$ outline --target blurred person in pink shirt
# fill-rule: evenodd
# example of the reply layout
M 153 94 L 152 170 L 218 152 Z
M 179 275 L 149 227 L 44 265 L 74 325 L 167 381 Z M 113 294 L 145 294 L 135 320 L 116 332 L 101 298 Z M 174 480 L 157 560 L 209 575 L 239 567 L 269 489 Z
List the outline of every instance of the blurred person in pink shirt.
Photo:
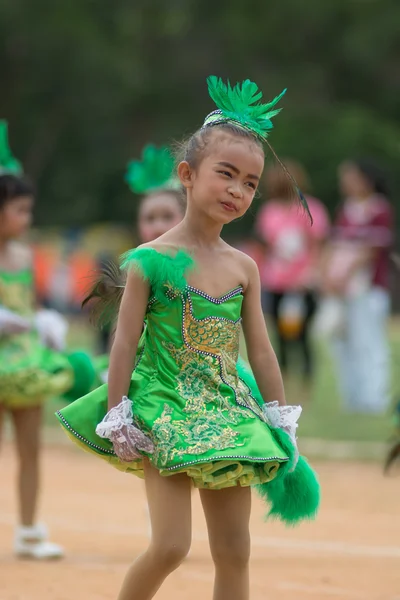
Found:
M 265 180 L 269 200 L 262 206 L 256 220 L 256 230 L 258 239 L 264 244 L 265 250 L 264 260 L 260 270 L 263 291 L 268 301 L 268 308 L 275 326 L 278 344 L 278 356 L 282 372 L 287 371 L 289 364 L 289 347 L 297 346 L 302 356 L 302 367 L 305 383 L 310 383 L 313 371 L 313 357 L 310 339 L 310 326 L 317 304 L 316 291 L 320 250 L 329 233 L 329 217 L 324 205 L 318 200 L 308 195 L 309 183 L 308 175 L 302 165 L 292 160 L 286 160 L 285 164 L 306 196 L 313 219 L 312 227 L 306 214 L 301 212 L 294 204 L 285 174 L 278 165 L 273 165 L 266 169 Z
M 383 171 L 372 161 L 363 159 L 343 162 L 338 169 L 339 186 L 344 199 L 339 209 L 335 220 L 332 239 L 324 261 L 322 285 L 326 296 L 331 303 L 335 302 L 340 309 L 337 313 L 343 323 L 332 331 L 332 345 L 337 365 L 338 376 L 345 408 L 350 412 L 377 413 L 384 411 L 389 403 L 390 358 L 386 327 L 390 307 L 389 286 L 389 255 L 393 243 L 394 227 L 393 209 L 388 199 L 388 190 Z

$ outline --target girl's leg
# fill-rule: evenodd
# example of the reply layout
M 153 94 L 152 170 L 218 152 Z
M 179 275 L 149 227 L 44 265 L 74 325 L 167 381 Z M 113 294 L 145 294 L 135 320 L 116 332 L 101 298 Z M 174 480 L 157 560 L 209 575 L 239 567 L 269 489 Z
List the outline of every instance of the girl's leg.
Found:
M 16 443 L 19 462 L 18 488 L 19 496 L 20 520 L 21 525 L 28 528 L 34 524 L 37 504 L 39 485 L 39 458 L 40 436 L 41 420 L 42 414 L 41 407 L 36 407 L 13 410 L 11 413 L 15 429 Z
M 250 542 L 249 523 L 251 507 L 251 487 L 235 487 L 216 491 L 212 490 L 200 490 L 201 499 L 207 523 L 211 552 L 215 567 L 215 579 L 213 600 L 249 600 L 249 570 Z
M 271 315 L 276 334 L 277 342 L 277 353 L 279 365 L 283 374 L 286 374 L 288 369 L 288 343 L 282 334 L 279 328 L 279 316 L 280 306 L 284 298 L 284 293 L 274 292 L 271 295 Z
M 149 548 L 132 565 L 124 581 L 118 600 L 148 600 L 152 599 L 168 575 L 177 568 L 187 555 L 191 542 L 191 480 L 184 474 L 179 474 L 168 477 L 162 477 L 157 470 L 145 461 L 145 481 L 151 521 L 152 535 Z
M 303 364 L 303 374 L 305 382 L 311 383 L 314 370 L 314 360 L 312 344 L 310 337 L 310 328 L 316 309 L 316 300 L 312 292 L 307 292 L 304 296 L 305 310 L 306 312 L 303 324 L 302 330 L 299 336 L 299 342 L 302 354 Z
M 39 487 L 39 468 L 40 434 L 42 411 L 40 406 L 15 410 L 11 412 L 14 425 L 17 449 L 19 461 L 19 475 L 18 479 L 20 514 L 20 524 L 15 533 L 14 550 L 17 555 L 35 559 L 54 559 L 63 557 L 63 548 L 47 540 L 47 528 L 43 525 L 35 524 L 35 519 Z

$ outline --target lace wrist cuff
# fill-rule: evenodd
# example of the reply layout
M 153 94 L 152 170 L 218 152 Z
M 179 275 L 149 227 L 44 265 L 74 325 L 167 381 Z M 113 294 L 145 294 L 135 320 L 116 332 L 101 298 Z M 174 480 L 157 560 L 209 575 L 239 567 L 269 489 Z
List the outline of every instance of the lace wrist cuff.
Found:
M 111 409 L 105 416 L 101 422 L 96 426 L 96 432 L 99 437 L 111 439 L 113 433 L 120 431 L 124 426 L 133 424 L 132 402 L 125 395 L 119 404 Z
M 302 406 L 285 405 L 281 406 L 277 401 L 272 401 L 274 402 L 265 403 L 262 408 L 263 413 L 266 420 L 271 427 L 284 429 L 286 431 L 293 437 L 295 437 L 296 430 L 298 426 L 297 422 L 301 414 L 302 410 Z

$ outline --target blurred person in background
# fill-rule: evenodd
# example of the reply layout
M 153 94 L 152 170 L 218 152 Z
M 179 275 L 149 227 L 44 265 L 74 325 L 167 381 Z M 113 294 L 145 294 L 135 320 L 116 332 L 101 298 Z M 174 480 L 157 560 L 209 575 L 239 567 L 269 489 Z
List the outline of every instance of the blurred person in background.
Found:
M 389 401 L 390 360 L 386 326 L 390 308 L 389 287 L 389 257 L 394 235 L 394 219 L 392 207 L 390 203 L 387 183 L 383 172 L 372 160 L 347 160 L 338 167 L 339 185 L 343 200 L 335 220 L 332 240 L 324 260 L 322 286 L 328 301 L 336 302 L 336 317 L 332 322 L 332 343 L 344 405 L 349 412 L 380 413 L 387 408 Z
M 40 436 L 43 403 L 49 398 L 62 395 L 66 400 L 73 400 L 84 391 L 88 392 L 95 380 L 95 373 L 90 357 L 81 352 L 67 353 L 65 349 L 65 340 L 67 325 L 63 318 L 54 311 L 38 311 L 36 305 L 33 258 L 32 249 L 19 240 L 30 228 L 34 203 L 34 189 L 29 180 L 23 175 L 20 163 L 12 156 L 8 146 L 6 121 L 0 121 L 0 442 L 5 414 L 10 414 L 13 423 L 19 467 L 18 486 L 19 514 L 20 523 L 15 532 L 14 549 L 17 556 L 33 559 L 51 559 L 63 557 L 62 547 L 48 541 L 46 526 L 35 521 L 39 488 L 39 472 Z
M 267 189 L 268 199 L 262 206 L 256 218 L 256 236 L 265 247 L 264 257 L 261 267 L 261 278 L 266 310 L 271 314 L 277 338 L 278 356 L 283 375 L 288 372 L 292 347 L 297 347 L 301 353 L 305 391 L 308 392 L 314 369 L 314 361 L 310 335 L 310 325 L 317 306 L 317 276 L 320 251 L 329 233 L 329 219 L 327 211 L 321 202 L 307 193 L 310 187 L 308 175 L 301 164 L 293 160 L 288 160 L 284 163 L 305 194 L 313 219 L 312 227 L 306 215 L 293 206 L 293 196 L 286 175 L 277 163 L 266 168 L 264 179 Z
M 186 209 L 186 200 L 179 182 L 174 174 L 175 170 L 174 158 L 167 147 L 159 148 L 149 143 L 143 150 L 141 160 L 134 160 L 129 163 L 125 179 L 132 192 L 141 195 L 138 208 L 137 230 L 139 244 L 151 242 L 168 231 L 183 220 Z M 99 261 L 101 275 L 83 301 L 83 306 L 91 306 L 94 310 L 94 317 L 100 326 L 100 344 L 102 352 L 109 353 L 113 335 L 113 323 L 109 321 L 108 316 L 110 312 L 107 302 L 112 302 L 120 289 L 117 285 L 124 285 L 123 277 L 118 268 L 109 257 L 102 257 Z

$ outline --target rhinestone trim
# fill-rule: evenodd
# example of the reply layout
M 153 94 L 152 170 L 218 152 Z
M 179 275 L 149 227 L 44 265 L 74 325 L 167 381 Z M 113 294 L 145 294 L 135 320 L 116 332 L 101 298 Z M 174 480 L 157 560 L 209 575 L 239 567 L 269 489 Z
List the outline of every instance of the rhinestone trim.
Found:
M 82 436 L 78 432 L 72 428 L 60 411 L 57 411 L 57 415 L 68 430 L 78 439 L 87 445 L 100 452 L 106 454 L 113 456 L 117 456 L 113 450 L 109 450 L 101 447 L 93 443 Z
M 239 295 L 242 295 L 244 290 L 242 286 L 238 286 L 220 297 L 215 297 L 211 296 L 198 288 L 194 287 L 195 286 L 186 285 L 184 292 L 178 295 L 181 297 L 185 295 L 185 292 L 192 292 L 199 296 L 203 297 L 212 303 L 219 305 L 230 299 Z M 171 291 L 172 290 L 167 290 L 165 293 L 169 300 L 173 300 L 178 296 Z M 147 306 L 149 310 L 158 299 L 154 296 L 149 299 Z
M 186 288 L 188 291 L 193 292 L 215 304 L 222 304 L 227 300 L 235 296 L 243 294 L 243 286 L 238 286 L 231 290 L 222 296 L 218 297 L 214 297 L 193 286 L 187 285 Z
M 231 459 L 246 460 L 254 462 L 269 462 L 273 461 L 286 462 L 290 459 L 287 457 L 282 458 L 278 457 L 255 457 L 240 455 L 228 455 L 224 456 L 219 456 L 213 457 L 207 460 L 203 459 L 197 459 L 190 461 L 171 467 L 167 467 L 163 470 L 171 471 L 179 469 L 183 467 L 188 466 L 199 463 L 203 464 L 206 463 L 226 460 Z

